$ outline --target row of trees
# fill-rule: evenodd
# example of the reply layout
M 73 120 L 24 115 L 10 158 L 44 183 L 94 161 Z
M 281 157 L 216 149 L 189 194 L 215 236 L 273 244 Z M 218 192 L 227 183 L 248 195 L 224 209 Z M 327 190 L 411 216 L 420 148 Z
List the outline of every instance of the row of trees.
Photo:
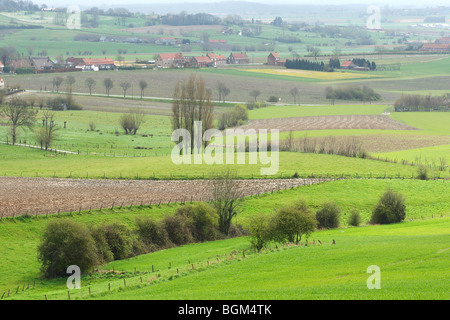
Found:
M 65 78 L 58 76 L 52 79 L 52 85 L 55 91 L 59 92 L 60 88 L 63 83 L 67 83 L 67 88 L 70 93 L 72 92 L 73 85 L 76 81 L 72 75 L 70 75 Z M 105 78 L 102 83 L 105 89 L 106 94 L 109 96 L 111 91 L 114 87 L 114 81 L 110 78 Z M 89 91 L 89 94 L 92 95 L 92 93 L 97 84 L 97 82 L 94 78 L 90 77 L 85 80 L 85 85 Z M 119 85 L 123 91 L 124 97 L 126 97 L 127 91 L 132 87 L 132 83 L 128 81 L 121 81 Z M 143 98 L 145 90 L 148 88 L 148 82 L 144 80 L 140 80 L 138 84 L 139 85 L 141 98 Z
M 96 265 L 115 260 L 119 260 L 142 254 L 189 243 L 215 240 L 219 237 L 224 238 L 241 234 L 238 228 L 232 225 L 232 221 L 238 213 L 243 201 L 242 192 L 232 174 L 228 172 L 224 174 L 214 176 L 212 180 L 212 200 L 210 204 L 202 203 L 184 205 L 178 208 L 174 215 L 166 216 L 162 221 L 158 222 L 149 217 L 140 217 L 136 219 L 135 228 L 131 229 L 126 224 L 114 223 L 88 227 L 80 223 L 67 219 L 50 222 L 46 227 L 38 249 L 38 257 L 41 262 L 41 269 L 44 277 L 51 278 L 66 275 L 66 270 L 69 265 L 78 265 L 83 273 L 93 269 Z
M 403 95 L 394 103 L 394 107 L 395 111 L 399 112 L 406 111 L 422 111 L 445 110 L 449 110 L 450 106 L 450 94 L 446 94 L 441 96 L 421 95 Z
M 202 138 L 205 132 L 205 131 L 214 128 L 214 105 L 211 99 L 211 92 L 206 88 L 204 80 L 191 75 L 187 80 L 179 81 L 175 86 L 173 97 L 171 122 L 172 122 L 172 130 L 185 129 L 190 133 L 191 139 L 190 144 L 192 153 L 194 153 L 194 138 L 195 122 L 198 121 L 202 122 L 202 128 L 199 134 Z M 203 141 L 203 147 L 207 145 L 207 141 Z M 178 143 L 182 142 L 183 137 L 180 137 Z
M 338 99 L 339 100 L 346 100 L 369 101 L 377 101 L 381 99 L 381 95 L 375 92 L 372 88 L 366 86 L 358 87 L 360 86 L 347 85 L 349 86 L 344 86 L 336 88 L 331 87 L 327 87 L 325 90 L 326 98 L 332 100 Z
M 47 109 L 41 113 L 42 119 L 42 126 L 38 126 L 35 131 L 37 120 L 38 111 L 30 107 L 27 102 L 19 98 L 15 98 L 0 107 L 0 115 L 8 119 L 10 134 L 12 139 L 11 144 L 17 144 L 18 130 L 27 128 L 30 130 L 34 130 L 36 138 L 42 149 L 48 150 L 48 149 L 55 138 L 58 127 L 55 121 L 55 112 Z
M 287 59 L 285 63 L 285 67 L 289 69 L 299 69 L 303 70 L 322 71 L 329 71 L 327 66 L 322 62 L 314 62 L 304 59 L 292 59 L 294 60 Z
M 213 25 L 221 23 L 221 19 L 217 17 L 210 14 L 205 13 L 187 14 L 186 12 L 182 12 L 179 14 L 170 14 L 162 16 L 160 20 L 162 24 L 178 26 L 189 25 Z

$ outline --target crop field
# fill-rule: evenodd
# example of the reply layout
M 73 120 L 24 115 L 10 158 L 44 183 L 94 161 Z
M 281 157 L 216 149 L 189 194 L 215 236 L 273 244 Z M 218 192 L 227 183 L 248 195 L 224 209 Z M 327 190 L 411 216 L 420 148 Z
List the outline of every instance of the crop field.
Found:
M 248 124 L 240 127 L 240 129 L 246 130 L 250 129 L 257 130 L 265 129 L 269 130 L 278 129 L 280 132 L 306 130 L 321 130 L 344 129 L 393 130 L 418 130 L 417 128 L 411 127 L 393 120 L 387 116 L 381 115 L 351 115 L 345 116 L 314 116 L 295 118 L 282 118 L 272 119 L 250 120 Z
M 92 210 L 125 206 L 130 207 L 134 205 L 159 205 L 163 203 L 182 203 L 196 201 L 208 201 L 212 200 L 211 189 L 212 183 L 208 180 L 173 180 L 169 181 L 119 180 L 60 179 L 56 178 L 18 178 L 0 177 L 0 201 L 2 205 L 0 209 L 0 217 L 27 215 L 33 214 L 35 215 Z M 326 181 L 327 179 L 266 179 L 262 180 L 239 180 L 239 188 L 245 196 L 253 195 L 306 185 L 310 185 Z
M 312 116 L 322 116 L 355 115 L 378 115 L 386 111 L 388 107 L 387 105 L 377 104 L 362 104 L 360 105 L 356 104 L 354 105 L 319 105 L 305 106 L 301 105 L 273 106 L 269 106 L 264 108 L 254 109 L 249 111 L 249 119 L 263 119 L 284 118 L 288 118 Z
M 368 74 L 345 72 L 328 72 L 310 71 L 304 70 L 282 69 L 243 69 L 243 71 L 250 72 L 263 73 L 273 75 L 278 75 L 303 78 L 308 78 L 324 80 L 343 80 L 360 79 L 375 78 L 378 76 L 375 74 Z
M 221 2 L 203 7 L 218 20 L 208 20 L 208 15 L 194 18 L 187 12 L 198 10 L 199 4 L 175 6 L 180 12 L 162 13 L 169 5 L 127 4 L 128 9 L 116 8 L 83 11 L 81 29 L 68 29 L 65 14 L 32 9 L 23 12 L 14 7 L 0 12 L 0 54 L 5 91 L 0 89 L 0 300 L 285 300 L 449 300 L 450 224 L 450 112 L 445 112 L 449 99 L 429 112 L 395 112 L 394 103 L 404 95 L 450 95 L 450 54 L 418 50 L 420 46 L 448 36 L 448 26 L 436 24 L 429 28 L 421 24 L 429 17 L 450 15 L 450 7 L 413 9 L 382 7 L 382 31 L 368 28 L 366 6 L 278 5 L 274 6 L 240 2 L 225 10 Z M 63 273 L 46 278 L 44 263 L 38 258 L 49 225 L 66 222 L 78 226 L 92 247 L 79 253 L 91 252 L 91 264 L 81 276 L 81 289 L 69 289 Z M 203 120 L 203 110 L 194 96 L 189 86 L 187 95 L 176 95 L 176 86 L 192 76 L 204 79 L 196 97 L 209 95 L 214 106 L 213 119 L 206 120 L 223 134 L 210 140 L 211 154 L 181 156 L 172 137 L 178 122 L 189 130 L 194 121 Z M 60 63 L 68 58 L 112 58 L 118 70 L 62 73 L 31 72 L 28 67 L 15 70 L 12 61 L 29 57 L 47 57 Z M 181 53 L 187 58 L 213 54 L 247 53 L 250 63 L 198 68 L 188 64 L 178 68 L 157 68 L 153 63 L 159 53 Z M 334 69 L 334 72 L 315 72 L 268 65 L 268 55 L 276 51 L 282 60 L 299 58 L 328 65 L 336 56 L 341 62 L 363 58 L 377 64 L 376 71 Z M 332 99 L 326 99 L 329 89 L 351 89 L 366 86 L 381 96 L 375 101 Z M 71 97 L 79 110 L 52 111 L 56 132 L 48 138 L 44 117 L 54 100 Z M 7 107 L 22 101 L 37 114 L 16 127 Z M 270 141 L 269 152 L 235 149 L 227 146 L 238 145 L 243 131 L 245 143 Z M 378 266 L 381 271 L 381 289 L 368 290 L 369 266 Z M 144 117 L 136 132 L 131 135 L 124 122 L 136 111 Z M 231 173 L 228 189 L 219 190 L 215 178 L 226 178 Z M 155 40 L 164 37 L 176 37 L 176 45 L 165 45 Z M 387 214 L 388 225 L 373 218 L 380 210 Z M 390 190 L 396 205 L 380 203 Z M 64 238 L 51 253 L 73 242 Z M 296 244 L 291 236 L 293 228 L 302 234 Z M 23 2 L 8 2 L 0 7 L 23 6 Z M 230 217 L 231 227 L 223 231 L 226 215 Z M 113 86 L 108 92 L 104 80 L 111 79 Z M 64 80 L 58 88 L 54 85 L 56 76 Z M 174 114 L 175 106 L 181 106 L 179 119 Z M 50 144 L 47 150 L 41 145 L 46 138 Z M 222 128 L 242 130 L 229 134 Z M 141 91 L 140 82 L 145 81 L 148 86 Z M 69 74 L 75 81 L 69 88 Z M 266 241 L 259 248 L 255 240 Z M 224 200 L 221 196 L 237 197 Z

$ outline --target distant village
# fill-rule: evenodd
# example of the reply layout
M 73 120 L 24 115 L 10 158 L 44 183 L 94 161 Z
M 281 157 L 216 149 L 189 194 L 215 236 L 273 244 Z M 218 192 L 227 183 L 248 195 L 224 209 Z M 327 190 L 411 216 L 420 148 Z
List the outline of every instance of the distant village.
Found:
M 54 62 L 48 57 L 26 57 L 28 58 L 15 59 L 11 60 L 6 68 L 0 61 L 0 73 L 47 73 L 66 72 L 89 71 L 117 70 L 121 67 L 112 58 L 81 58 L 71 57 L 63 61 Z M 155 60 L 146 62 L 155 68 L 184 68 L 188 67 L 197 68 L 218 67 L 226 65 L 246 65 L 250 64 L 250 58 L 246 53 L 242 52 L 238 53 L 232 52 L 228 57 L 219 54 L 209 53 L 199 56 L 190 56 L 179 53 L 161 53 L 156 55 Z M 427 43 L 423 44 L 417 50 L 427 52 L 450 52 L 450 37 L 443 37 L 438 39 L 433 43 Z M 268 55 L 266 64 L 273 66 L 285 66 L 286 60 L 282 59 L 277 52 L 272 52 Z M 343 61 L 340 66 L 340 69 L 354 70 L 359 71 L 369 71 L 369 68 L 356 65 L 351 61 Z M 174 41 L 175 45 L 177 39 L 169 37 L 159 38 L 158 41 Z M 4 86 L 3 80 L 0 80 L 0 89 Z

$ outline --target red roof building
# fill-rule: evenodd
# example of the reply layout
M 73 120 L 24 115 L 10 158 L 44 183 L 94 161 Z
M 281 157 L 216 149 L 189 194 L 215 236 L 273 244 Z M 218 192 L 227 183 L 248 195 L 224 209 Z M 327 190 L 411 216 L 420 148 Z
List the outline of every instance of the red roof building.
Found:
M 284 66 L 285 62 L 285 60 L 281 60 L 281 58 L 277 52 L 271 52 L 268 57 L 267 60 L 268 65 L 283 66 Z
M 185 63 L 185 59 L 183 55 L 180 53 L 161 53 L 163 54 L 158 54 L 158 55 L 155 60 L 155 63 L 156 67 L 161 68 L 180 67 L 184 67 Z
M 420 51 L 439 52 L 450 52 L 450 44 L 443 44 L 431 43 L 427 43 L 422 46 L 422 48 L 418 50 Z
M 434 42 L 437 44 L 450 44 L 450 37 L 443 37 L 438 39 Z
M 213 66 L 216 67 L 221 65 L 225 65 L 227 62 L 227 60 L 225 56 L 223 55 L 217 55 L 213 53 L 208 53 L 207 55 L 210 59 Z
M 246 53 L 231 53 L 229 57 L 227 59 L 227 63 L 230 64 L 249 64 L 250 62 L 250 60 Z
M 345 61 L 343 62 L 342 62 L 340 66 L 342 70 L 343 69 L 347 69 L 349 70 L 354 68 L 358 66 L 356 65 L 351 61 Z
M 194 58 L 193 56 L 190 62 L 190 65 L 194 67 L 208 67 L 212 65 L 211 59 L 207 56 L 195 56 Z

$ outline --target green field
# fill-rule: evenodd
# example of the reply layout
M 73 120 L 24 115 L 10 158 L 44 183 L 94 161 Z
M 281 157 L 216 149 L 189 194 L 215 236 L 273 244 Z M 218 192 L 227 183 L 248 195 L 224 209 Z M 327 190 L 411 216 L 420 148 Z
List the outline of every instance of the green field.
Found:
M 323 246 L 276 248 L 272 245 L 266 254 L 252 253 L 248 239 L 244 237 L 182 246 L 111 263 L 101 269 L 119 271 L 123 274 L 96 273 L 82 277 L 82 290 L 72 290 L 71 299 L 89 298 L 87 290 L 91 288 L 92 298 L 113 299 L 342 299 L 350 298 L 369 299 L 444 299 L 449 296 L 444 283 L 448 277 L 446 266 L 449 257 L 447 251 L 450 204 L 448 183 L 429 181 L 391 180 L 348 180 L 291 189 L 249 198 L 236 222 L 244 226 L 248 225 L 250 217 L 271 214 L 274 209 L 291 203 L 302 196 L 315 211 L 325 200 L 335 200 L 342 209 L 340 229 L 314 232 L 309 240 L 322 240 Z M 139 216 L 150 216 L 158 220 L 173 213 L 177 205 L 164 205 L 151 208 L 139 208 L 96 211 L 25 218 L 7 218 L 0 220 L 0 235 L 2 276 L 0 280 L 0 293 L 12 288 L 11 299 L 43 299 L 45 294 L 50 299 L 67 299 L 66 279 L 39 280 L 39 264 L 36 258 L 35 250 L 45 225 L 51 220 L 66 217 L 88 225 L 97 225 L 103 222 L 119 221 L 134 227 L 134 219 Z M 346 226 L 346 213 L 354 207 L 361 211 L 365 223 L 378 198 L 388 186 L 401 193 L 406 197 L 407 215 L 406 222 L 387 226 L 363 226 L 358 228 Z M 365 283 L 367 267 L 374 264 L 380 266 L 383 275 L 382 290 L 375 293 L 366 289 Z M 215 285 L 204 287 L 203 282 L 211 282 L 213 278 L 220 279 L 224 290 L 220 295 L 214 294 Z M 240 281 L 245 281 L 245 290 L 238 282 L 225 280 L 236 278 L 230 273 L 240 274 Z M 140 278 L 157 280 L 140 287 Z M 432 265 L 424 279 L 416 274 Z M 267 287 L 261 288 L 257 283 L 258 278 L 269 282 Z M 236 256 L 231 262 L 223 259 L 234 251 Z M 32 283 L 31 288 L 21 291 L 24 283 Z M 425 290 L 414 290 L 425 283 L 429 284 Z M 208 261 L 216 262 L 218 258 L 223 262 L 207 266 Z M 127 279 L 127 290 L 123 291 L 123 278 Z M 188 296 L 189 288 L 198 288 Z M 112 293 L 108 293 L 108 283 L 111 283 Z M 246 258 L 242 258 L 242 250 L 246 250 Z M 334 238 L 337 246 L 329 245 Z M 296 277 L 297 272 L 304 274 L 301 278 Z M 16 241 L 8 241 L 13 234 Z M 152 273 L 152 264 L 157 273 Z M 408 281 L 413 281 L 401 290 Z M 18 285 L 21 289 L 15 294 Z M 136 276 L 134 267 L 139 272 Z M 248 282 L 243 279 L 254 279 Z

